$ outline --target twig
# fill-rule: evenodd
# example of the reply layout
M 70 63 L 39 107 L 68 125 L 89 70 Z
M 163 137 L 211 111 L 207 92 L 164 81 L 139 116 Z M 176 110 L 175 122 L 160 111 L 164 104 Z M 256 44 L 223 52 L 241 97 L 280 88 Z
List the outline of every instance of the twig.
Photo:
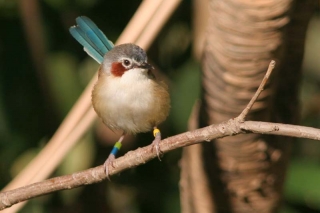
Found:
M 176 1 L 170 0 L 166 0 L 162 2 L 160 6 L 156 12 L 152 17 L 150 21 L 146 26 L 144 30 L 144 33 L 137 39 L 136 44 L 140 45 L 144 43 L 144 48 L 149 48 L 149 47 L 152 43 L 152 42 L 159 32 L 161 28 L 168 19 L 173 12 L 182 0 L 174 0 Z
M 152 20 L 151 19 L 154 15 L 159 9 L 161 3 L 163 3 L 163 0 L 161 1 L 143 1 L 126 27 L 122 33 L 119 37 L 116 44 L 120 44 L 128 42 L 136 42 L 139 37 L 143 32 L 148 23 Z M 144 47 L 144 49 L 148 49 L 146 48 Z
M 21 16 L 21 21 L 23 22 L 26 38 L 27 39 L 31 55 L 37 76 L 41 87 L 43 96 L 49 104 L 52 104 L 52 100 L 51 93 L 49 87 L 48 73 L 46 69 L 45 62 L 47 52 L 46 51 L 46 44 L 44 36 L 44 31 L 43 26 L 41 22 L 43 20 L 41 16 L 40 2 L 37 0 L 22 0 L 18 2 Z
M 229 121 L 219 124 L 211 125 L 206 127 L 167 138 L 160 142 L 160 148 L 164 153 L 183 147 L 206 141 L 210 141 L 214 139 L 240 134 L 251 133 L 255 133 L 275 135 L 279 135 L 320 140 L 320 129 L 309 127 L 276 123 L 261 122 L 255 121 L 246 121 L 242 122 L 235 119 L 230 119 Z M 106 179 L 106 177 L 103 166 L 96 167 L 69 175 L 62 176 L 50 179 L 5 192 L 0 193 L 0 210 L 11 206 L 19 202 L 50 193 L 61 190 L 75 188 L 81 186 L 100 182 Z M 125 155 L 116 159 L 113 164 L 114 167 L 109 166 L 110 175 L 116 174 L 124 170 L 135 167 L 139 165 L 144 164 L 157 156 L 155 152 L 152 152 L 152 146 L 151 145 L 129 152 Z
M 261 93 L 263 91 L 266 84 L 275 66 L 276 62 L 273 60 L 272 60 L 269 65 L 268 69 L 260 85 L 255 94 L 250 101 L 246 107 L 237 118 L 240 121 L 244 121 L 247 115 L 251 109 L 253 105 L 256 101 Z
M 235 119 L 231 119 L 223 123 L 211 125 L 210 126 L 170 137 L 161 141 L 160 148 L 164 154 L 165 153 L 175 149 L 191 145 L 205 141 L 210 141 L 214 139 L 240 134 L 255 133 L 275 135 L 279 135 L 320 140 L 320 129 L 309 127 L 276 123 L 272 123 L 255 121 L 244 121 L 245 117 L 258 97 L 267 81 L 274 67 L 275 63 L 273 60 L 269 66 L 267 73 L 258 89 L 258 90 L 244 111 Z M 104 166 L 100 166 L 94 168 L 68 175 L 54 178 L 5 192 L 0 193 L 0 210 L 7 208 L 17 203 L 39 196 L 50 193 L 55 191 L 74 188 L 103 181 L 106 177 L 104 170 Z M 109 165 L 109 175 L 113 175 L 127 169 L 132 168 L 145 163 L 158 156 L 152 150 L 152 145 L 149 146 L 129 152 L 124 156 L 116 159 L 111 167 Z

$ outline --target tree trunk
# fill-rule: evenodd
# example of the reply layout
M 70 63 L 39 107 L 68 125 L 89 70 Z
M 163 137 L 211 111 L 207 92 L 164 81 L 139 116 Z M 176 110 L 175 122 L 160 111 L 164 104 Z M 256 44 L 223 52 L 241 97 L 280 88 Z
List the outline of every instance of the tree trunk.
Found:
M 227 120 L 238 115 L 245 107 L 257 89 L 267 69 L 269 63 L 273 58 L 278 62 L 270 82 L 257 101 L 247 119 L 288 123 L 297 123 L 299 111 L 298 90 L 301 77 L 301 69 L 306 31 L 315 1 L 270 0 L 262 1 L 228 0 L 210 0 L 208 26 L 203 50 L 202 65 L 202 101 L 198 109 L 199 118 L 197 123 L 195 113 L 191 120 L 191 129 Z M 281 203 L 282 191 L 292 138 L 274 137 L 252 134 L 248 134 L 216 140 L 212 142 L 185 148 L 183 152 L 181 182 L 181 197 L 182 209 L 184 213 L 199 212 L 274 212 L 279 209 Z

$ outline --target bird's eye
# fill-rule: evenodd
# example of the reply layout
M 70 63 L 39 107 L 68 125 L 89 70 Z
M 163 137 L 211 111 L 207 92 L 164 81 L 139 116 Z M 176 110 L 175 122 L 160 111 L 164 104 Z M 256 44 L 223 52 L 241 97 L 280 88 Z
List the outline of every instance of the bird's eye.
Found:
M 128 60 L 126 59 L 123 61 L 123 65 L 127 67 L 131 65 L 131 62 Z

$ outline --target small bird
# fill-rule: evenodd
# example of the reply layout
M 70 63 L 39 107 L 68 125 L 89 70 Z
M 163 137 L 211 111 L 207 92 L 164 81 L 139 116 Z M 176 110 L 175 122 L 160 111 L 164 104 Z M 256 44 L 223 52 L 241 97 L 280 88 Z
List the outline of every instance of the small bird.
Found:
M 166 119 L 169 113 L 170 105 L 170 98 L 167 85 L 155 78 L 152 73 L 153 67 L 148 63 L 146 52 L 138 46 L 130 43 L 114 46 L 96 25 L 88 18 L 84 16 L 80 16 L 76 20 L 77 25 L 70 28 L 70 32 L 75 39 L 82 45 L 87 53 L 100 64 L 98 75 L 98 79 L 92 91 L 92 104 L 95 111 L 102 120 L 104 124 L 112 130 L 121 130 L 122 134 L 120 138 L 115 144 L 110 154 L 104 164 L 107 177 L 109 178 L 109 173 L 108 168 L 114 159 L 122 144 L 122 142 L 126 134 L 134 134 L 142 132 L 147 132 L 152 130 L 155 138 L 152 143 L 159 158 L 161 152 L 159 146 L 161 139 L 161 133 L 157 126 Z

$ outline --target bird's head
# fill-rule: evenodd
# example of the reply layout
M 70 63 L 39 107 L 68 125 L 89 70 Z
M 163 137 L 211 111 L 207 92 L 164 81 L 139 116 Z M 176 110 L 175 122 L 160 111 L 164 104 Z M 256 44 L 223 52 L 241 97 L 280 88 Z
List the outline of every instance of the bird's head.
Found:
M 116 46 L 111 50 L 105 54 L 104 59 L 102 66 L 102 72 L 104 72 L 108 75 L 112 75 L 118 77 L 120 77 L 127 72 L 129 72 L 132 70 L 138 71 L 144 74 L 149 74 L 147 73 L 154 68 L 147 62 L 147 57 L 146 53 L 143 49 L 136 45 L 131 43 L 129 44 L 124 44 Z

